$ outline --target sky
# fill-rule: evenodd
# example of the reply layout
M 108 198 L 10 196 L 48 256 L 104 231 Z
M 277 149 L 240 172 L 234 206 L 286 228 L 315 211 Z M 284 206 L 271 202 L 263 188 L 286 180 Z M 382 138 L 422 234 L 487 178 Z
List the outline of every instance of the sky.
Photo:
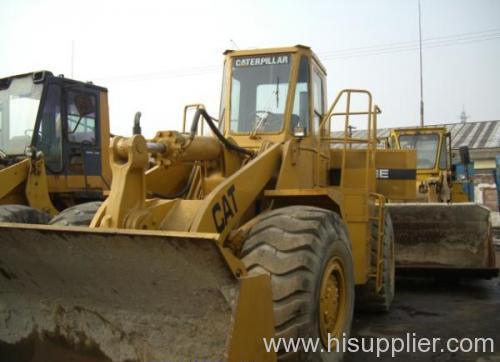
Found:
M 156 130 L 181 129 L 183 106 L 190 103 L 204 103 L 211 114 L 218 114 L 224 50 L 284 46 L 303 44 L 312 47 L 328 70 L 328 97 L 331 101 L 342 88 L 362 88 L 370 90 L 383 113 L 379 117 L 379 128 L 418 125 L 420 93 L 418 38 L 418 0 L 332 0 L 326 1 L 304 0 L 246 0 L 165 1 L 89 0 L 85 1 L 55 0 L 0 0 L 0 77 L 44 69 L 83 81 L 90 81 L 108 88 L 112 133 L 130 135 L 135 111 L 142 111 L 142 126 L 145 136 L 152 137 Z M 426 124 L 460 122 L 459 116 L 464 108 L 470 121 L 500 120 L 500 0 L 421 0 L 423 51 L 423 87 Z

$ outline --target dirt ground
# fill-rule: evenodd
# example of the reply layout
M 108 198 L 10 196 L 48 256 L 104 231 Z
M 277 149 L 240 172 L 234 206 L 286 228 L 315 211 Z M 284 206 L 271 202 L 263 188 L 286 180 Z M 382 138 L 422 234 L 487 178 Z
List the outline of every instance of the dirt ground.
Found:
M 494 339 L 494 353 L 453 353 L 442 349 L 445 343 L 440 344 L 436 353 L 398 353 L 394 359 L 388 352 L 377 358 L 375 354 L 367 353 L 352 353 L 346 356 L 345 362 L 371 361 L 455 361 L 500 362 L 500 278 L 490 280 L 450 282 L 425 279 L 405 278 L 398 278 L 396 285 L 396 297 L 391 311 L 385 314 L 368 314 L 356 313 L 354 319 L 352 337 L 369 337 L 406 338 L 406 333 L 416 333 L 416 337 L 440 337 L 442 341 L 451 338 L 470 338 L 481 337 Z M 497 251 L 497 265 L 500 258 L 500 252 Z

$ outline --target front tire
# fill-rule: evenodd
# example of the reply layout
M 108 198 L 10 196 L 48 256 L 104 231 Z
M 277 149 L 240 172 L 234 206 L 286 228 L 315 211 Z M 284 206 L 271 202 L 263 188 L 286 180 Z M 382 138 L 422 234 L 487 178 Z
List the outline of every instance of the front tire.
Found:
M 102 204 L 102 201 L 97 201 L 93 202 L 89 202 L 77 205 L 67 208 L 50 220 L 50 225 L 69 226 L 89 226 L 94 216 L 99 208 Z
M 335 353 L 335 346 L 329 347 L 332 352 L 328 352 L 328 334 L 339 339 L 349 336 L 352 319 L 354 302 L 354 276 L 350 243 L 345 225 L 337 214 L 320 208 L 305 206 L 293 206 L 274 210 L 262 216 L 259 222 L 251 228 L 242 250 L 242 258 L 250 275 L 269 274 L 271 278 L 275 324 L 275 338 L 296 339 L 303 338 L 307 344 L 307 338 L 320 341 L 319 345 L 324 351 L 307 351 L 301 350 L 295 353 L 281 349 L 277 356 L 280 360 L 335 361 L 342 360 L 342 353 Z
M 47 224 L 50 220 L 50 215 L 35 208 L 23 205 L 0 205 L 0 222 L 18 223 L 39 224 Z

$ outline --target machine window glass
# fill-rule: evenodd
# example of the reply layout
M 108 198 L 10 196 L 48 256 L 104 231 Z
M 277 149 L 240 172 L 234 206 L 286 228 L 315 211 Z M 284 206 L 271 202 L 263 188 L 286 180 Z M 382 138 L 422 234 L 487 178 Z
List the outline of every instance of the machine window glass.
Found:
M 219 130 L 224 131 L 225 123 L 224 117 L 226 92 L 226 63 L 224 63 L 223 69 L 223 73 L 221 91 L 221 95 L 219 113 Z
M 281 92 L 286 92 L 288 87 L 288 83 L 284 84 L 280 83 L 275 85 L 273 84 L 262 84 L 257 86 L 256 91 L 256 109 L 266 109 L 273 108 L 274 113 L 279 113 L 283 114 L 285 110 L 285 106 L 286 100 L 281 99 L 277 98 L 275 104 L 271 104 L 274 102 L 273 99 L 275 95 Z
M 46 166 L 49 171 L 53 173 L 61 172 L 63 167 L 62 156 L 62 134 L 61 127 L 62 123 L 61 116 L 61 90 L 59 86 L 54 84 L 50 84 L 47 90 L 47 94 L 44 105 L 39 128 L 36 140 L 36 149 L 43 152 Z
M 323 83 L 322 79 L 319 74 L 315 71 L 313 74 L 314 99 L 314 110 L 320 114 L 323 115 L 324 111 L 323 102 Z
M 298 76 L 295 93 L 291 121 L 291 129 L 292 131 L 297 127 L 305 128 L 306 134 L 309 127 L 309 93 L 308 89 L 309 85 L 309 62 L 307 57 L 302 56 L 300 62 Z
M 20 155 L 24 154 L 25 148 L 31 144 L 42 91 L 42 84 L 34 84 L 31 75 L 25 77 L 6 80 L 5 83 L 0 85 L 0 112 L 1 116 L 0 123 L 0 150 L 9 155 Z
M 68 92 L 66 100 L 67 120 L 67 125 L 68 141 L 75 143 L 82 143 L 95 145 L 96 141 L 96 98 L 92 95 L 73 92 Z
M 439 166 L 440 169 L 445 170 L 447 169 L 448 152 L 448 139 L 444 137 L 444 141 L 441 147 L 440 157 Z
M 239 116 L 240 92 L 240 82 L 236 79 L 233 78 L 231 90 L 231 130 L 233 131 L 237 131 L 239 126 L 239 119 L 238 114 Z
M 431 169 L 435 167 L 437 157 L 439 141 L 439 136 L 435 134 L 420 134 L 416 135 L 400 135 L 399 138 L 400 149 L 416 149 L 417 153 L 417 169 Z
M 322 79 L 318 73 L 315 70 L 313 73 L 313 85 L 314 107 L 314 123 L 313 121 L 314 133 L 316 134 L 318 133 L 319 125 L 322 117 L 324 113 L 323 96 L 323 83 Z
M 231 96 L 231 131 L 237 133 L 248 133 L 254 131 L 258 133 L 268 133 L 279 132 L 283 127 L 283 120 L 289 85 L 291 54 L 276 54 L 274 55 L 265 55 L 241 57 L 235 58 L 232 65 Z

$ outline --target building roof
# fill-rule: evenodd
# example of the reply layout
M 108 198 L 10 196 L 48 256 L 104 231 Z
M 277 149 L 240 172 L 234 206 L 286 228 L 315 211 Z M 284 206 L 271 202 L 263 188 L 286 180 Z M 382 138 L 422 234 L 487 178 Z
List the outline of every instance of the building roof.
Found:
M 453 149 L 457 149 L 461 146 L 467 146 L 471 149 L 500 148 L 500 120 L 495 120 L 493 121 L 469 122 L 463 123 L 441 124 L 436 124 L 431 126 L 445 126 L 450 133 L 451 131 L 452 147 Z M 389 136 L 391 128 L 377 129 L 377 134 L 379 138 L 383 138 Z M 352 138 L 366 138 L 366 130 L 360 130 L 352 132 Z M 343 137 L 343 132 L 333 132 L 333 137 Z M 352 146 L 356 149 L 356 144 Z
M 452 148 L 458 148 L 461 146 L 467 146 L 472 149 L 489 148 L 496 148 L 500 147 L 500 120 L 495 121 L 475 122 L 465 123 L 445 124 L 449 132 L 451 132 Z

